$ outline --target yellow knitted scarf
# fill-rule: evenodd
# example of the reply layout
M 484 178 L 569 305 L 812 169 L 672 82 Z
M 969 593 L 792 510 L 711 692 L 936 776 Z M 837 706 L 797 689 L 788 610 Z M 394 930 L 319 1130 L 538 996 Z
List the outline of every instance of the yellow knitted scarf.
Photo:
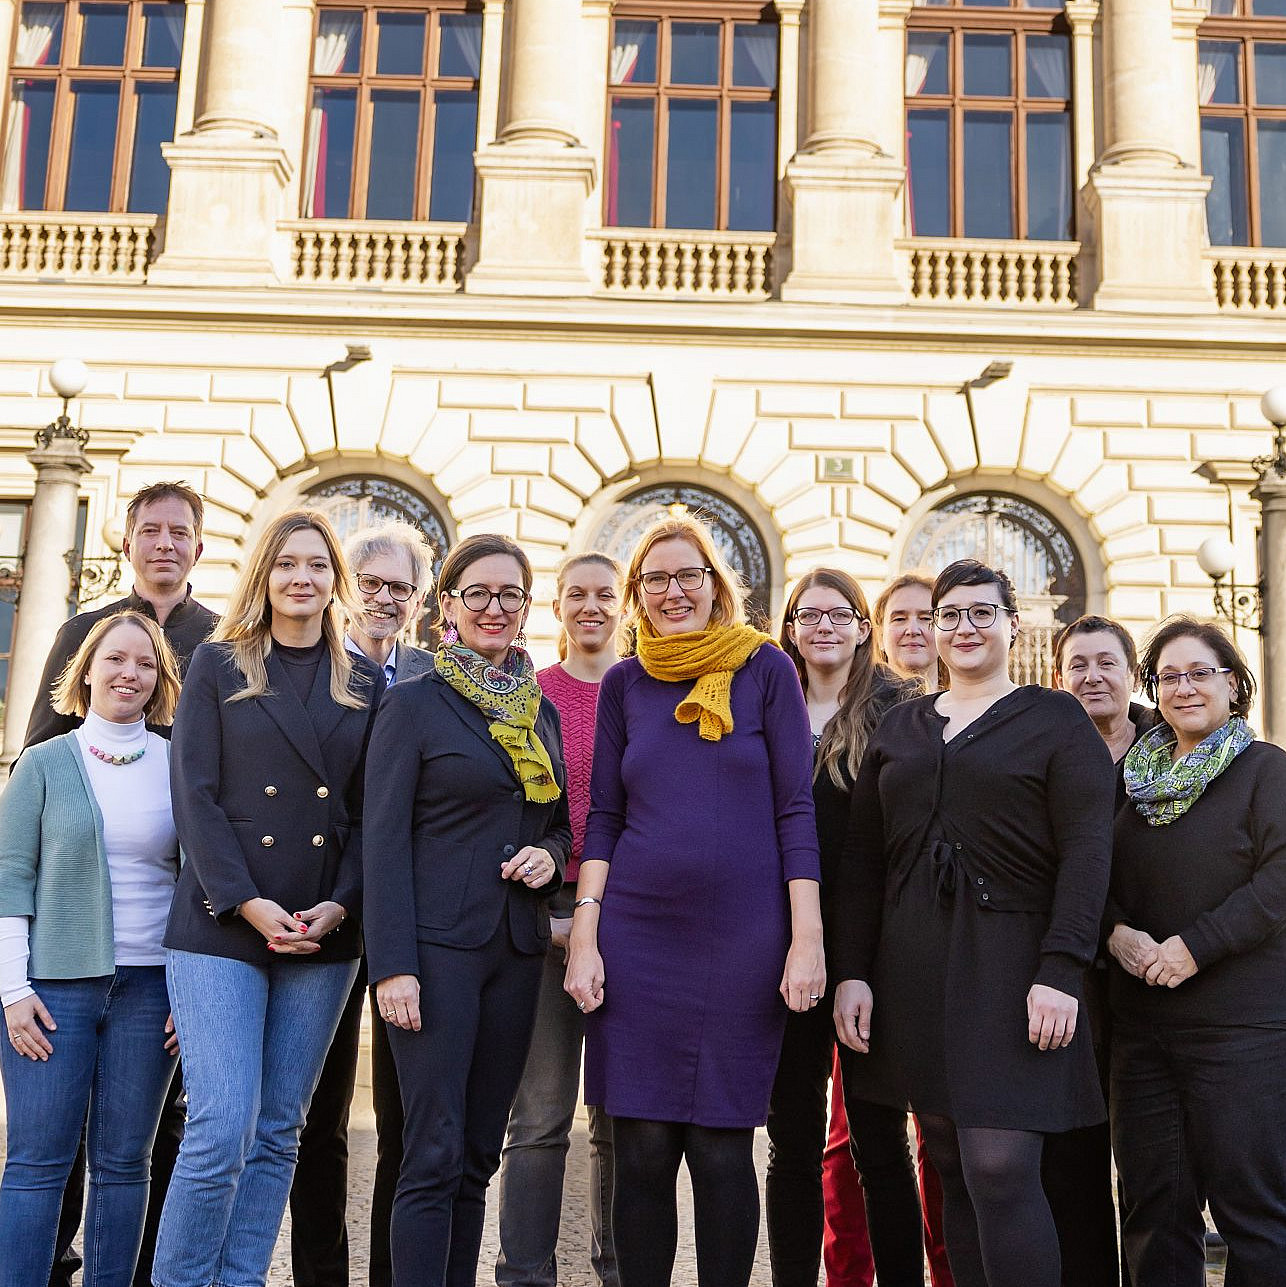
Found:
M 647 618 L 643 618 L 637 630 L 637 655 L 648 676 L 664 681 L 698 681 L 675 709 L 676 720 L 685 724 L 699 721 L 699 735 L 703 740 L 716 741 L 734 728 L 731 706 L 731 687 L 733 676 L 762 645 L 777 643 L 772 637 L 747 625 L 716 626 L 700 631 L 668 636 L 658 635 Z

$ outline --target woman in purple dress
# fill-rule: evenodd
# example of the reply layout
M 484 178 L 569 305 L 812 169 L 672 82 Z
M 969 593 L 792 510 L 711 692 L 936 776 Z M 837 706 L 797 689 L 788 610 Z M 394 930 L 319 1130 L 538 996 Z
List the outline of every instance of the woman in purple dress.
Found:
M 638 632 L 638 655 L 610 669 L 600 692 L 589 818 L 571 935 L 566 990 L 587 1014 L 586 1097 L 613 1117 L 616 1166 L 614 1232 L 622 1287 L 667 1287 L 678 1240 L 675 1183 L 681 1159 L 692 1176 L 700 1287 L 745 1287 L 753 1265 L 759 1217 L 752 1130 L 764 1123 L 787 1012 L 809 1010 L 825 991 L 808 717 L 794 666 L 768 636 L 746 626 L 743 593 L 704 525 L 682 516 L 657 522 L 643 537 L 627 572 L 625 605 Z

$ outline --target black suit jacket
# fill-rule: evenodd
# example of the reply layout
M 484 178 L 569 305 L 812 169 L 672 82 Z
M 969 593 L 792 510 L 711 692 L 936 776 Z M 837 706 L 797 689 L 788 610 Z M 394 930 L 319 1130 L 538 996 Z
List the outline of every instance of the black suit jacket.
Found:
M 489 734 L 487 717 L 432 670 L 416 679 L 398 681 L 385 693 L 372 737 L 366 775 L 364 920 L 368 927 L 366 949 L 371 983 L 398 974 L 419 975 L 418 942 L 471 949 L 487 944 L 506 914 L 514 946 L 525 954 L 544 953 L 549 935 L 545 898 L 558 889 L 571 842 L 559 717 L 551 701 L 542 699 L 535 731 L 548 751 L 562 792 L 556 802 L 540 804 L 527 801 L 509 756 Z M 553 857 L 559 874 L 539 891 L 500 877 L 501 864 L 528 844 L 544 847 Z
M 307 703 L 301 703 L 280 660 L 271 651 L 267 659 L 269 694 L 228 703 L 245 685 L 227 644 L 202 644 L 193 656 L 175 718 L 170 780 L 176 825 L 184 858 L 164 941 L 167 947 L 261 963 L 272 959 L 259 932 L 235 915 L 236 906 L 253 897 L 267 897 L 293 912 L 333 898 L 351 913 L 337 932 L 324 938 L 321 953 L 287 960 L 348 960 L 360 955 L 361 837 L 363 763 L 383 679 L 365 659 L 354 658 L 353 690 L 367 701 L 360 710 L 338 706 L 330 697 L 331 659 L 324 652 Z
M 412 645 L 399 642 L 396 652 L 396 682 L 400 683 L 416 677 L 434 668 L 435 654 L 428 650 Z
M 59 629 L 47 658 L 38 693 L 30 715 L 23 749 L 78 728 L 83 721 L 78 717 L 57 714 L 53 709 L 50 694 L 53 686 L 96 622 L 121 611 L 132 610 L 156 620 L 155 611 L 150 603 L 132 591 L 127 597 L 95 610 L 78 614 L 65 622 Z M 190 586 L 188 596 L 171 610 L 162 629 L 179 662 L 181 671 L 185 670 L 196 647 L 208 637 L 218 620 L 216 614 L 191 598 Z M 158 726 L 153 729 L 163 736 L 169 736 L 169 726 Z

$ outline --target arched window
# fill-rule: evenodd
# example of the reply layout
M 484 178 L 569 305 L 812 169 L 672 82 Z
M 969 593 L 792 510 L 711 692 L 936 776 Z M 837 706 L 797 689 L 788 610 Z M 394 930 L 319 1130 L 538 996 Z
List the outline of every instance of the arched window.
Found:
M 608 73 L 610 104 L 607 147 L 604 222 L 608 226 L 771 231 L 775 226 L 777 138 L 778 27 L 773 6 L 760 0 L 673 4 L 631 0 L 618 0 L 613 14 L 613 36 Z
M 913 236 L 1056 240 L 1073 238 L 1073 190 L 1070 39 L 1061 0 L 1028 0 L 1024 3 L 930 0 L 913 10 L 909 20 L 905 76 L 910 231 Z
M 324 512 L 334 525 L 342 541 L 361 528 L 392 521 L 406 522 L 423 532 L 434 551 L 433 570 L 435 582 L 450 545 L 450 536 L 446 523 L 436 508 L 422 496 L 387 478 L 367 475 L 357 475 L 330 480 L 310 488 L 304 496 L 306 503 Z M 419 624 L 419 641 L 433 648 L 437 642 L 434 623 L 437 617 L 433 597 L 429 597 L 428 611 Z
M 1009 575 L 1018 597 L 1022 630 L 1011 669 L 1017 682 L 1049 683 L 1052 678 L 1052 640 L 1059 627 L 1082 615 L 1086 607 L 1086 585 L 1083 564 L 1070 537 L 1051 515 L 1032 502 L 1005 493 L 979 492 L 956 497 L 932 509 L 909 540 L 903 556 L 903 569 L 926 568 L 934 574 L 958 559 L 974 558 Z
M 170 171 L 161 153 L 161 143 L 173 140 L 185 16 L 183 0 L 20 0 L 6 112 L 0 138 L 0 211 L 27 210 L 164 213 L 168 199 Z
M 482 8 L 460 0 L 408 3 L 403 0 L 352 0 L 348 3 L 321 3 L 317 10 L 306 139 L 301 180 L 301 208 L 303 217 L 468 222 L 472 208 L 482 34 Z
M 1208 234 L 1213 245 L 1286 247 L 1286 0 L 1213 0 L 1210 17 L 1200 26 L 1198 88 L 1200 98 L 1202 170 L 1213 179 L 1207 198 Z
M 626 565 L 643 532 L 657 519 L 674 514 L 687 514 L 700 519 L 710 528 L 720 551 L 749 588 L 748 610 L 753 622 L 763 625 L 771 619 L 771 563 L 765 541 L 750 517 L 737 505 L 715 491 L 691 484 L 654 484 L 629 493 L 618 500 L 595 534 L 594 547 L 609 553 Z

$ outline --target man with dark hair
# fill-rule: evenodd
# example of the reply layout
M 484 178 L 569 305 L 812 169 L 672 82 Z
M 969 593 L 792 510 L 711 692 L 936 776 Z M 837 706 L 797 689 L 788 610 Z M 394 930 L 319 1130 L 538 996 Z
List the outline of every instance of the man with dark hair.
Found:
M 214 613 L 191 598 L 188 577 L 202 550 L 201 537 L 205 507 L 196 491 L 182 482 L 159 482 L 142 489 L 128 504 L 123 549 L 134 571 L 134 590 L 125 598 L 70 618 L 59 630 L 50 651 L 27 728 L 23 749 L 74 729 L 80 721 L 54 712 L 49 694 L 58 677 L 96 621 L 128 608 L 154 618 L 161 626 L 183 669 L 196 646 L 208 637 L 217 619 Z
M 162 628 L 184 672 L 194 649 L 209 636 L 217 620 L 216 614 L 192 598 L 188 577 L 200 554 L 204 507 L 198 492 L 182 482 L 158 482 L 139 490 L 127 507 L 123 550 L 134 572 L 133 591 L 123 599 L 71 618 L 59 629 L 49 653 L 27 729 L 24 749 L 76 728 L 82 720 L 54 712 L 49 693 L 96 621 L 128 608 L 154 618 Z M 181 1075 L 174 1077 L 152 1151 L 152 1181 L 141 1249 L 133 1287 L 149 1287 L 157 1224 L 182 1135 L 184 1119 Z M 85 1170 L 84 1137 L 65 1190 L 50 1287 L 69 1287 L 82 1261 L 73 1246 L 83 1207 Z

